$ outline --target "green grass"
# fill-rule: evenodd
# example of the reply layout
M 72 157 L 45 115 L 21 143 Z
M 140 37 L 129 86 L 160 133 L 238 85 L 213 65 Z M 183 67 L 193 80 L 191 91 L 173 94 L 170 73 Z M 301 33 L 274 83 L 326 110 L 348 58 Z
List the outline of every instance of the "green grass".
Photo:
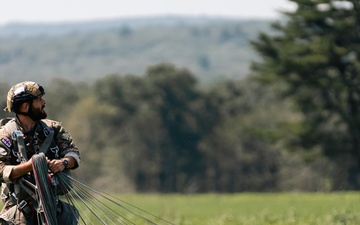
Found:
M 168 195 L 154 194 L 127 194 L 115 196 L 124 201 L 160 217 L 177 225 L 360 225 L 360 192 L 340 192 L 338 193 L 253 193 L 231 194 L 204 194 L 188 195 L 172 194 Z M 129 214 L 124 209 L 120 214 L 129 219 L 132 222 L 115 222 L 115 224 L 134 224 L 138 225 L 152 224 Z M 160 225 L 168 225 L 168 223 L 140 212 L 143 215 Z M 102 224 L 90 213 L 87 219 L 92 221 L 92 223 L 86 222 L 86 224 Z M 128 208 L 135 209 L 130 206 L 118 201 Z
M 360 224 L 360 193 L 352 192 L 344 192 L 342 193 L 303 193 L 255 194 L 251 193 L 237 194 L 218 194 L 190 195 L 126 195 L 118 196 L 123 200 L 168 220 L 177 225 L 261 225 L 269 224 L 274 225 L 356 225 Z M 157 224 L 166 224 L 158 220 Z

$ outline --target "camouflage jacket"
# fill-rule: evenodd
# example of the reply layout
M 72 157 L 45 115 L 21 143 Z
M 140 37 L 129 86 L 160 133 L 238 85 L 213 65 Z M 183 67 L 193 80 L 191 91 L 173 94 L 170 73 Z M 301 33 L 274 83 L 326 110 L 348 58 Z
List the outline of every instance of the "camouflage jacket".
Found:
M 19 224 L 29 224 L 25 220 L 25 218 L 22 213 L 18 213 L 18 201 L 23 200 L 30 201 L 28 193 L 26 193 L 21 189 L 16 192 L 17 203 L 13 198 L 15 181 L 9 179 L 14 166 L 20 163 L 18 155 L 17 142 L 13 139 L 12 134 L 14 130 L 21 131 L 23 135 L 24 144 L 27 157 L 29 159 L 35 154 L 43 151 L 48 159 L 60 159 L 66 157 L 72 157 L 76 160 L 77 164 L 75 168 L 80 164 L 80 157 L 78 149 L 74 143 L 71 136 L 62 126 L 60 122 L 46 119 L 39 121 L 31 131 L 25 132 L 21 126 L 17 118 L 13 118 L 3 126 L 0 127 L 0 182 L 2 183 L 1 198 L 4 203 L 4 205 L 0 213 L 0 221 L 9 221 L 5 224 L 12 224 L 15 219 L 17 225 L 19 221 L 23 221 Z M 50 145 L 44 145 L 49 148 L 44 151 L 41 147 L 47 138 L 50 132 L 54 134 Z
M 38 153 L 42 145 L 46 138 L 46 129 L 52 128 L 54 131 L 53 141 L 49 148 L 45 154 L 49 159 L 59 159 L 65 157 L 73 157 L 77 162 L 77 167 L 80 163 L 80 155 L 78 149 L 74 143 L 71 136 L 63 127 L 61 123 L 53 120 L 45 119 L 37 123 L 33 130 L 26 132 L 23 129 L 19 124 L 17 118 L 14 118 L 7 123 L 15 123 L 17 129 L 23 133 L 25 146 L 28 160 L 35 154 Z M 0 129 L 0 181 L 3 183 L 9 183 L 13 182 L 9 178 L 13 167 L 20 163 L 18 159 L 18 152 L 14 150 L 16 144 L 12 139 L 11 135 L 4 125 Z

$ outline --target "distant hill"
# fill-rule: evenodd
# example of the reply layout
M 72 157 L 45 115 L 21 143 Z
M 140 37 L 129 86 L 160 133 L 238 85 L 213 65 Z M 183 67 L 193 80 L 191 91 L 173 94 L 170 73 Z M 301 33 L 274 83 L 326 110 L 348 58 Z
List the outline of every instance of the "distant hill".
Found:
M 259 20 L 238 20 L 222 18 L 198 17 L 154 17 L 152 18 L 138 18 L 84 22 L 80 23 L 46 24 L 11 24 L 4 26 L 0 26 L 0 79 L 11 83 L 19 81 L 25 78 L 47 82 L 54 77 L 60 77 L 76 81 L 92 82 L 108 74 L 129 74 L 142 75 L 148 66 L 164 62 L 172 63 L 178 66 L 190 69 L 200 80 L 210 82 L 226 78 L 240 78 L 247 75 L 250 61 L 256 59 L 256 55 L 249 46 L 249 40 L 254 39 L 260 31 L 266 32 L 270 31 L 269 23 L 273 21 Z

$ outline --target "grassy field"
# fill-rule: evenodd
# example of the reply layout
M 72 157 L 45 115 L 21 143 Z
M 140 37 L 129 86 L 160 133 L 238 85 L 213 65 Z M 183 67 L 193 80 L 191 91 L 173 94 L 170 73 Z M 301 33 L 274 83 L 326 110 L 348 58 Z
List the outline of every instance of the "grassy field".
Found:
M 150 223 L 131 214 L 124 209 L 120 214 L 129 219 L 120 223 L 116 221 L 110 224 L 134 224 L 138 225 L 147 224 L 170 225 L 170 224 L 183 225 L 360 225 L 360 192 L 341 192 L 337 193 L 258 193 L 224 194 L 177 195 L 143 194 L 130 194 L 115 196 L 123 206 L 139 213 L 155 223 Z M 79 224 L 107 224 L 109 223 L 102 223 L 90 213 L 92 215 L 86 219 L 85 223 L 81 222 Z M 136 209 L 137 207 L 152 214 L 161 217 L 167 221 L 164 221 Z M 79 210 L 83 216 L 84 211 Z
M 344 192 L 342 193 L 297 193 L 255 194 L 251 193 L 237 194 L 223 194 L 185 195 L 125 195 L 119 197 L 123 200 L 161 217 L 176 225 L 268 225 L 351 225 L 360 224 L 360 193 L 352 192 Z M 156 221 L 157 224 L 168 224 L 162 221 Z M 148 224 L 144 222 L 139 223 L 135 222 L 135 224 Z

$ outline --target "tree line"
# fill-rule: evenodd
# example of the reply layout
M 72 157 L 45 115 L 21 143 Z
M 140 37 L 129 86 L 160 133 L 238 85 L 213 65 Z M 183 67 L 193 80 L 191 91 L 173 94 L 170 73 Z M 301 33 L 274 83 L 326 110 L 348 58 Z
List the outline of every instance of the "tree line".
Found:
M 288 100 L 283 100 L 274 87 L 263 86 L 251 79 L 224 81 L 208 87 L 203 87 L 189 70 L 169 64 L 159 64 L 149 68 L 144 76 L 126 75 L 109 75 L 91 85 L 84 83 L 74 83 L 68 80 L 56 79 L 46 87 L 46 109 L 50 118 L 60 120 L 73 136 L 81 152 L 83 162 L 80 169 L 74 175 L 97 188 L 106 188 L 112 191 L 171 192 L 230 192 L 253 191 L 326 191 L 353 188 L 352 184 L 345 178 L 350 176 L 346 167 L 340 168 L 332 161 L 320 154 L 314 154 L 305 156 L 288 148 L 288 140 L 295 139 L 292 125 L 303 121 L 303 115 L 296 111 L 292 102 Z M 3 84 L 1 87 L 4 95 L 10 85 Z M 12 115 L 2 111 L 3 117 Z

